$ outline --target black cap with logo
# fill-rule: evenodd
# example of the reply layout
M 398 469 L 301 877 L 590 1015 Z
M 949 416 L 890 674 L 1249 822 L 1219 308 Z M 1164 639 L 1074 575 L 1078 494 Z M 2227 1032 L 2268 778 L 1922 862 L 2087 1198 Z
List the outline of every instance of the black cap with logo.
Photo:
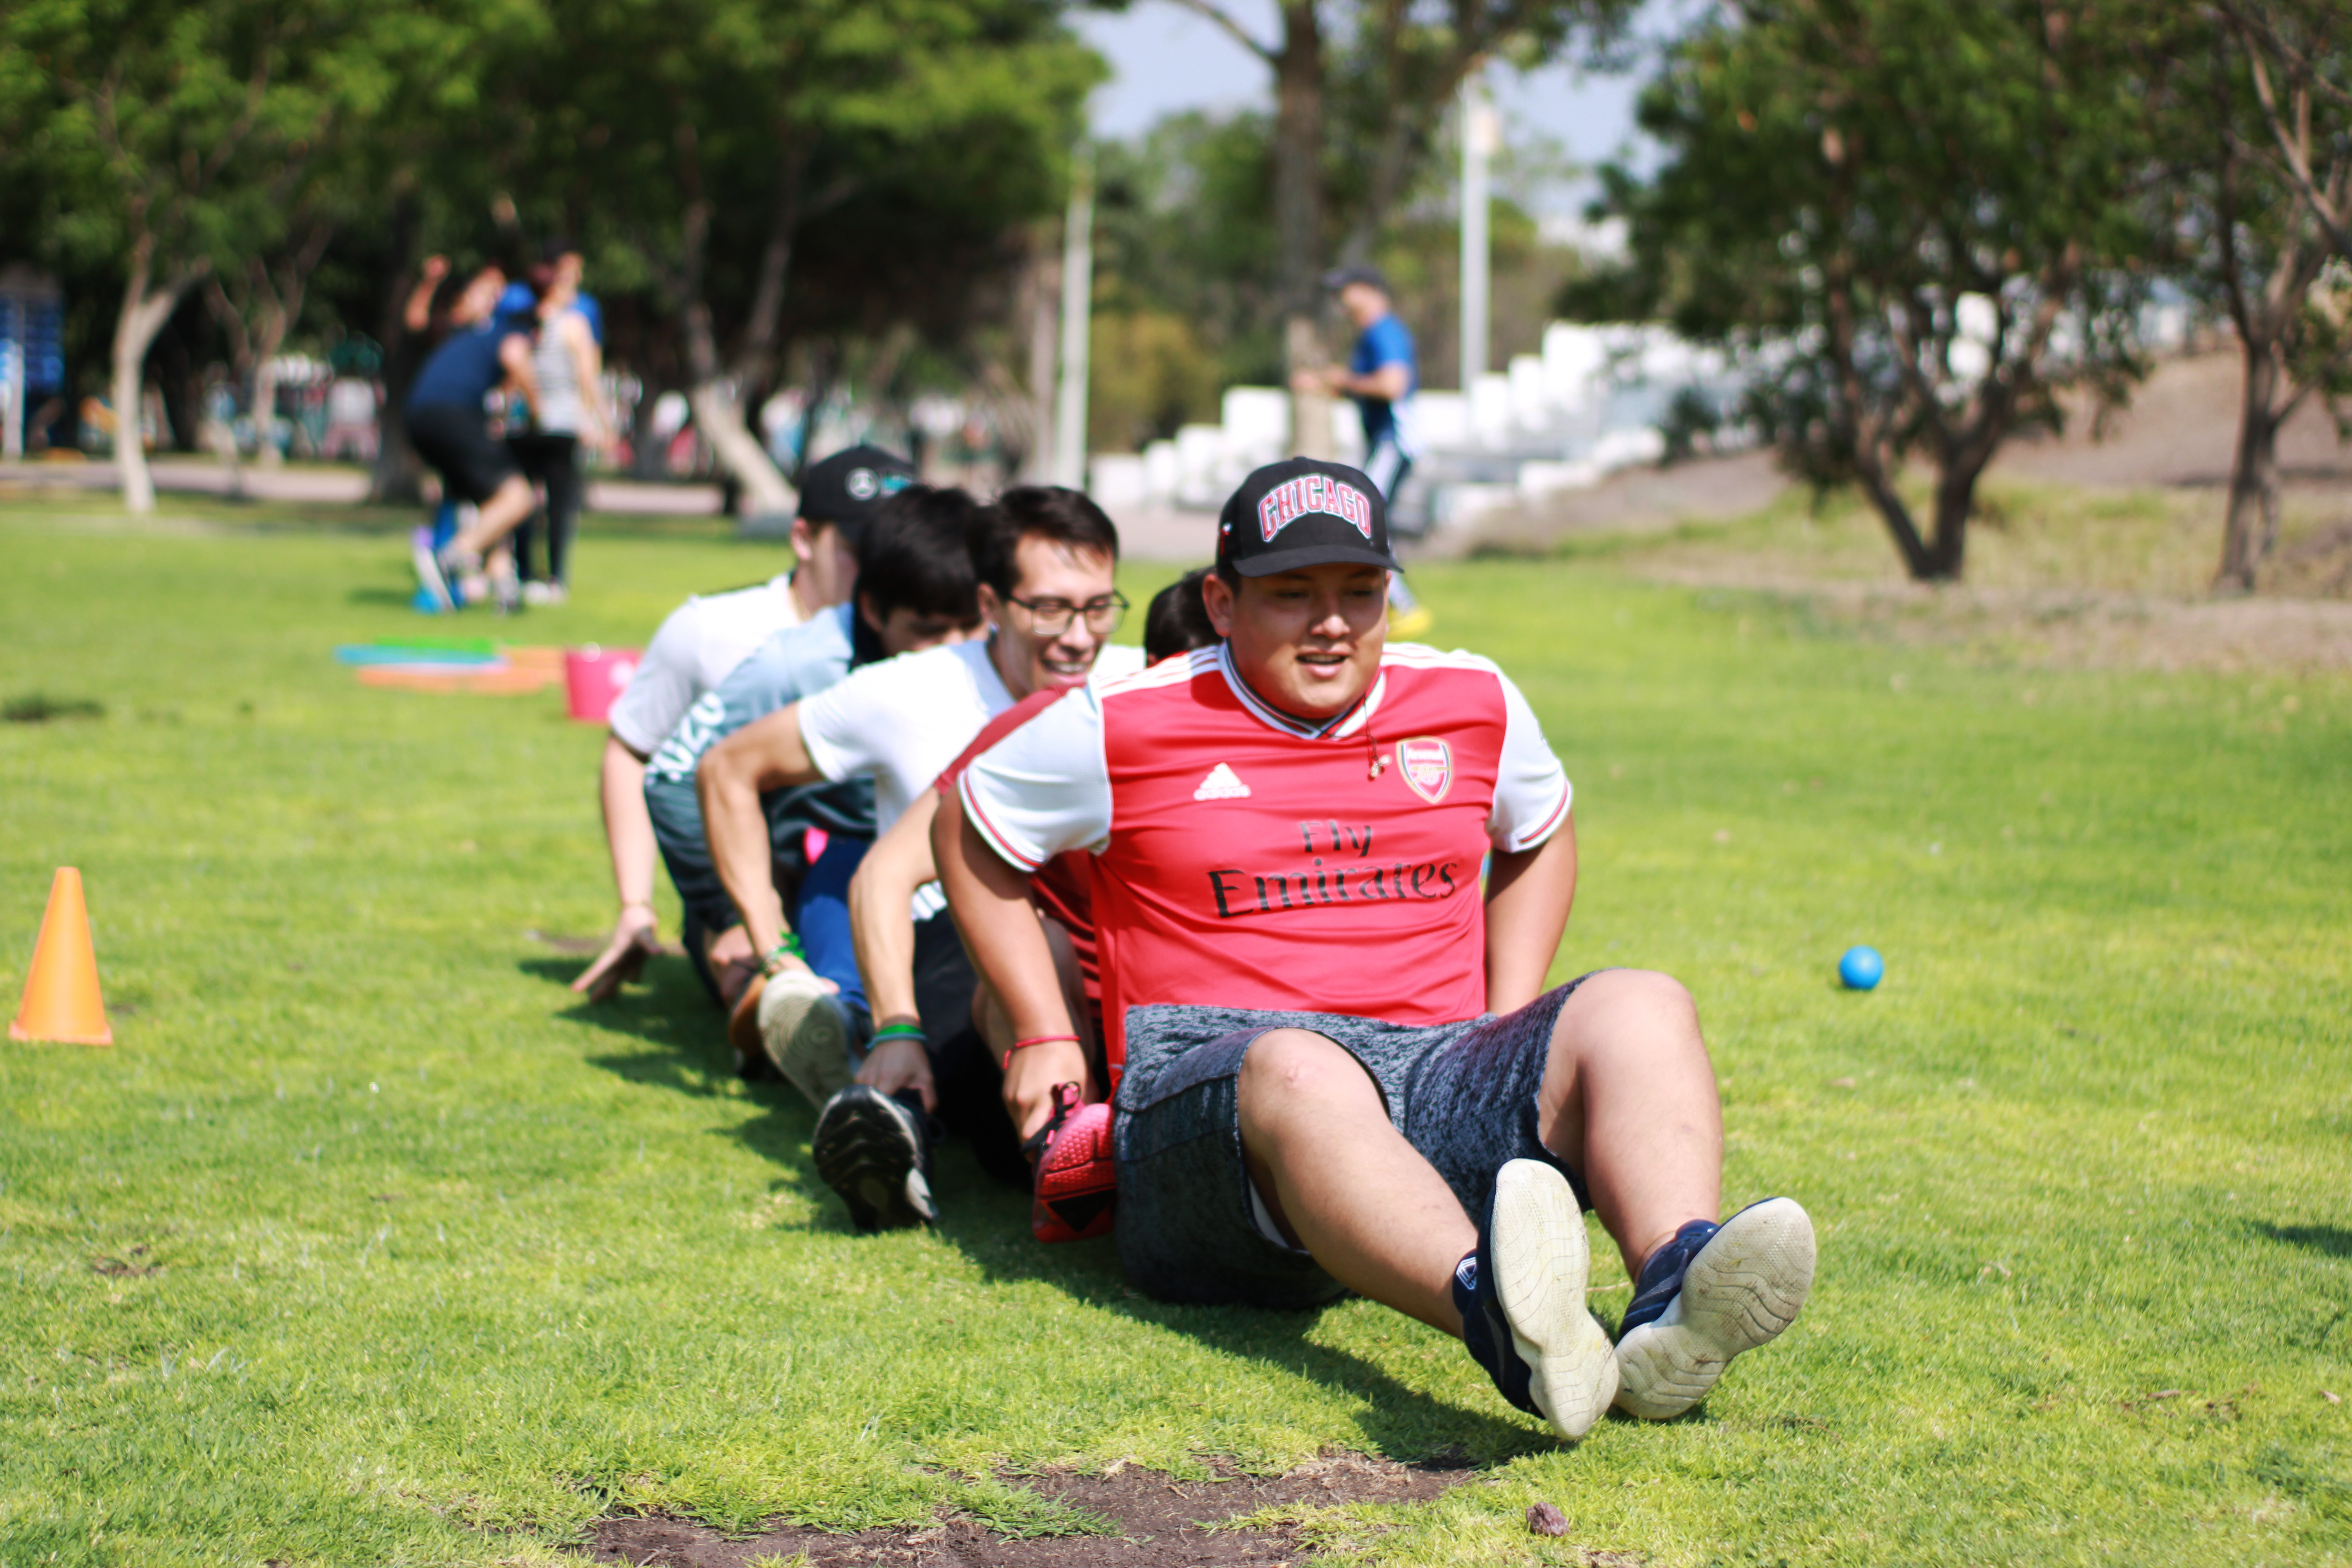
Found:
M 1219 523 L 1218 559 L 1244 576 L 1257 577 L 1325 563 L 1350 563 L 1399 570 L 1391 550 L 1384 501 L 1379 488 L 1360 470 L 1340 464 L 1300 458 L 1269 464 L 1254 471 L 1223 506 Z
M 919 482 L 919 473 L 908 460 L 872 445 L 858 445 L 833 454 L 810 466 L 802 478 L 798 514 L 813 523 L 832 523 L 841 528 L 845 542 L 856 545 L 877 506 L 889 496 Z

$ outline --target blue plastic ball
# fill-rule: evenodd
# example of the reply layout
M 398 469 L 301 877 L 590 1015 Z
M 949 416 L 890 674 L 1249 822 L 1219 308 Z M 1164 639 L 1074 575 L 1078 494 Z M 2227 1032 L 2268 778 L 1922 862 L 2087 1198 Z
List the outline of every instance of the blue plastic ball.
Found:
M 1841 957 L 1838 967 L 1839 976 L 1845 986 L 1853 990 L 1870 991 L 1879 984 L 1885 970 L 1884 960 L 1877 951 L 1866 945 L 1856 945 L 1847 950 Z

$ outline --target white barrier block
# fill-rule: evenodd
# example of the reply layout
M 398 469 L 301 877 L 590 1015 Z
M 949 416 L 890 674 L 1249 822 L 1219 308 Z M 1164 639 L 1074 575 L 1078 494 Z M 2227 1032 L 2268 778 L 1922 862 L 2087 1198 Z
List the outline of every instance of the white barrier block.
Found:
M 1108 511 L 1131 510 L 1146 505 L 1150 499 L 1145 459 L 1141 456 L 1126 454 L 1097 454 L 1089 459 L 1087 492 L 1097 504 Z

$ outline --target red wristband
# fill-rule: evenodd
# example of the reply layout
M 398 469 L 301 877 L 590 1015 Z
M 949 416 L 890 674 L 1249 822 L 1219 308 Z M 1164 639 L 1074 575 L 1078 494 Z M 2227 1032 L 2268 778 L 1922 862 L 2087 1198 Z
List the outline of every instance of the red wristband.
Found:
M 1079 1043 L 1079 1037 L 1072 1034 L 1056 1034 L 1016 1039 L 1002 1058 L 1000 1072 L 1009 1072 L 1010 1062 L 1013 1054 L 1019 1050 L 1041 1044 L 1066 1041 L 1075 1044 Z

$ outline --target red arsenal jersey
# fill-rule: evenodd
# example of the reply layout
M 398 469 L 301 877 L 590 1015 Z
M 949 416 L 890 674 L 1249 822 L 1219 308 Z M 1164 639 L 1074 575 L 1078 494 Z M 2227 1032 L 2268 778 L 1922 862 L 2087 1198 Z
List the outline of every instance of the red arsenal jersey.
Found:
M 1031 898 L 1041 912 L 1055 919 L 1068 935 L 1089 1003 L 1099 1008 L 1102 998 L 1097 951 L 1091 910 L 1092 858 L 1080 850 L 1055 856 L 1032 874 Z M 962 773 L 974 757 L 987 751 L 1062 695 L 1057 689 L 1034 692 L 992 720 L 937 780 L 936 787 L 944 795 L 956 790 Z
M 1123 1061 L 1125 1009 L 1156 1003 L 1328 1012 L 1421 1025 L 1467 1019 L 1486 1011 L 1482 861 L 1488 849 L 1524 850 L 1545 841 L 1569 814 L 1571 788 L 1522 696 L 1491 662 L 1405 644 L 1387 649 L 1373 686 L 1352 710 L 1329 721 L 1304 721 L 1265 705 L 1237 676 L 1223 646 L 1057 700 L 968 765 L 960 786 L 967 814 L 1008 862 L 1032 874 L 1055 855 L 1083 847 L 1096 854 L 1093 898 L 1113 1075 Z

